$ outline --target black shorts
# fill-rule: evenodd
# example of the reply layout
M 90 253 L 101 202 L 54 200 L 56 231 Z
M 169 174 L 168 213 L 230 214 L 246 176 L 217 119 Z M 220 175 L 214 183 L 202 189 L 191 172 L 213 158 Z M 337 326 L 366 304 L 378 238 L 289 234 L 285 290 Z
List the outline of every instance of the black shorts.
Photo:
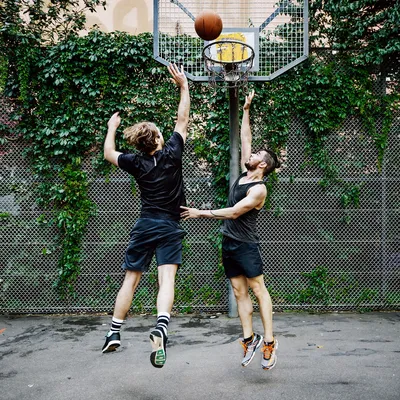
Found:
M 243 242 L 224 236 L 222 244 L 222 256 L 224 269 L 227 278 L 231 278 L 242 275 L 248 278 L 253 278 L 263 274 L 263 264 L 260 251 L 260 247 L 258 243 L 253 243 Z
M 156 255 L 157 266 L 168 264 L 176 264 L 180 266 L 182 262 L 182 240 L 185 234 L 181 228 L 179 222 L 171 220 L 167 220 L 144 218 L 139 218 L 135 224 L 130 234 L 130 240 L 126 250 L 124 262 L 122 268 L 126 270 L 146 272 L 148 269 L 154 254 Z

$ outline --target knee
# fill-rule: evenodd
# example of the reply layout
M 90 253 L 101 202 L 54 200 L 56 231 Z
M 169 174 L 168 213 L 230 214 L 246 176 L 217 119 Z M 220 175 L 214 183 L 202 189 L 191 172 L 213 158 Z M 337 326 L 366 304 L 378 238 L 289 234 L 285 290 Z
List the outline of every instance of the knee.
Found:
M 248 289 L 246 287 L 246 290 L 242 289 L 233 288 L 234 295 L 238 302 L 239 301 L 243 300 L 248 298 L 246 297 L 249 297 Z
M 268 292 L 265 286 L 266 285 L 259 284 L 255 284 L 257 285 L 253 285 L 251 288 L 254 294 L 257 299 L 261 299 L 262 298 L 268 294 Z
M 134 287 L 136 287 L 138 284 L 140 280 L 142 273 L 140 272 L 135 271 L 131 271 L 127 270 L 124 278 L 123 285 Z

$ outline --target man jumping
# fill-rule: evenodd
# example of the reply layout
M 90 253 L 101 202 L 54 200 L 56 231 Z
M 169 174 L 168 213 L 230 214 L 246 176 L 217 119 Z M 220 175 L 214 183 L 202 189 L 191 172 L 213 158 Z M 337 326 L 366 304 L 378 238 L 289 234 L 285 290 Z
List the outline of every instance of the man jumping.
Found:
M 176 125 L 170 139 L 165 143 L 162 134 L 155 124 L 148 122 L 141 122 L 124 130 L 124 137 L 128 144 L 139 150 L 142 154 L 126 154 L 116 151 L 115 138 L 117 129 L 120 124 L 120 118 L 117 112 L 108 120 L 108 131 L 104 146 L 104 158 L 133 176 L 139 186 L 141 199 L 141 213 L 132 230 L 122 267 L 125 271 L 125 278 L 117 296 L 111 326 L 102 349 L 103 353 L 114 351 L 120 346 L 120 332 L 122 324 L 131 306 L 134 294 L 143 273 L 148 270 L 154 253 L 157 261 L 159 290 L 157 297 L 157 324 L 150 334 L 152 349 L 150 359 L 153 367 L 162 368 L 166 361 L 167 330 L 174 299 L 175 276 L 178 268 L 182 261 L 182 239 L 185 233 L 180 226 L 180 206 L 185 203 L 182 174 L 182 156 L 188 128 L 190 104 L 189 86 L 183 69 L 173 64 L 167 66 L 173 80 L 180 89 L 180 100 Z
M 251 134 L 249 109 L 254 96 L 254 90 L 246 98 L 243 110 L 243 116 L 241 128 L 241 161 L 242 173 L 232 186 L 229 193 L 227 208 L 216 210 L 200 210 L 193 208 L 181 207 L 184 211 L 180 214 L 184 219 L 195 218 L 210 218 L 224 220 L 221 231 L 223 235 L 222 250 L 223 263 L 226 276 L 230 279 L 238 307 L 244 338 L 241 342 L 244 350 L 244 357 L 242 361 L 242 366 L 246 367 L 253 359 L 257 349 L 261 348 L 262 356 L 261 365 L 263 369 L 268 370 L 274 367 L 277 360 L 276 351 L 278 347 L 278 341 L 273 337 L 272 320 L 272 304 L 270 296 L 264 282 L 263 269 L 263 264 L 260 252 L 259 239 L 256 228 L 257 216 L 264 205 L 267 193 L 263 178 L 280 166 L 277 156 L 270 150 L 262 150 L 255 153 L 251 152 L 252 135 Z M 249 292 L 250 286 L 258 302 L 264 331 L 264 336 L 254 333 L 252 321 L 253 307 Z

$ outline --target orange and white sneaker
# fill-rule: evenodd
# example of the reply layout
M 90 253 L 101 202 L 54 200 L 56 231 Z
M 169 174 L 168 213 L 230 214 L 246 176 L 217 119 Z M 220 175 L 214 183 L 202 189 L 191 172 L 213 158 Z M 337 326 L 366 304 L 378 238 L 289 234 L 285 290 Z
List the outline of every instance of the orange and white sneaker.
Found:
M 262 355 L 261 365 L 264 370 L 268 370 L 273 368 L 276 364 L 277 360 L 276 350 L 278 349 L 278 341 L 274 337 L 274 341 L 271 343 L 267 343 L 264 341 L 261 349 Z
M 244 356 L 241 365 L 244 367 L 248 366 L 249 364 L 253 359 L 256 353 L 256 350 L 260 348 L 260 347 L 263 342 L 263 336 L 258 334 L 254 334 L 253 339 L 250 341 L 246 343 L 242 340 L 240 340 L 240 344 L 242 345 L 244 352 Z

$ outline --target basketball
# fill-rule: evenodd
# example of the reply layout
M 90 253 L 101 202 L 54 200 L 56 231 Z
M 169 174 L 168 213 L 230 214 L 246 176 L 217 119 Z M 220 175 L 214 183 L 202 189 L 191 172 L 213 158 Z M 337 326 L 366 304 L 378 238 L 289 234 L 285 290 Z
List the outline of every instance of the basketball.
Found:
M 205 11 L 198 15 L 195 20 L 195 30 L 198 36 L 204 40 L 210 41 L 216 39 L 220 34 L 222 30 L 223 26 L 221 17 L 217 14 L 211 11 Z

